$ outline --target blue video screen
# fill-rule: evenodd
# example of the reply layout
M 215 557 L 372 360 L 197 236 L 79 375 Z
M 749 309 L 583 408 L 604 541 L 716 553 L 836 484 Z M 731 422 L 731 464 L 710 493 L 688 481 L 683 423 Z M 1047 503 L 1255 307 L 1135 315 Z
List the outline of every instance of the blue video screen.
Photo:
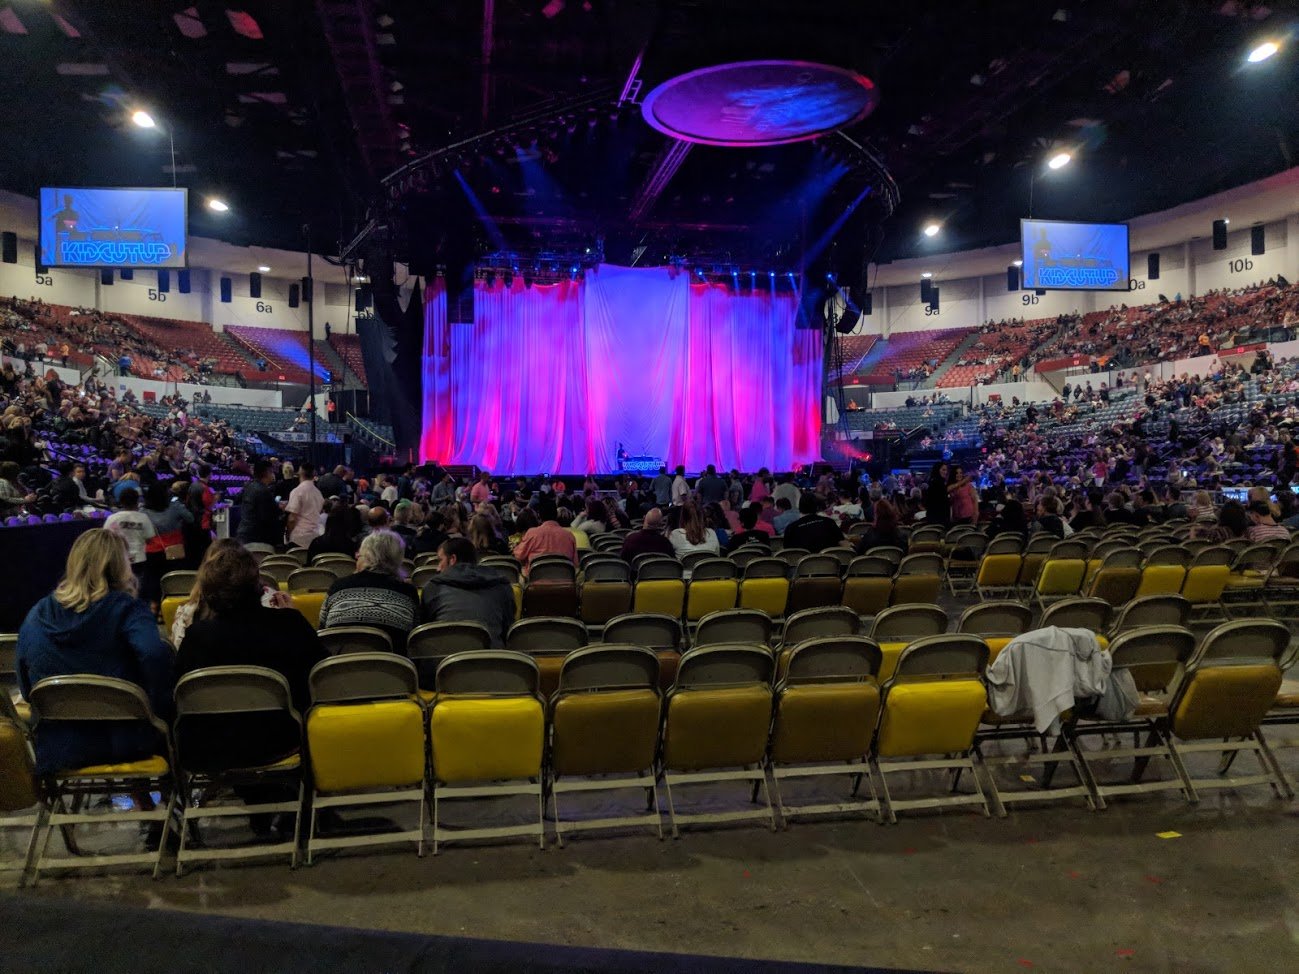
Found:
M 1125 291 L 1129 289 L 1130 256 L 1128 227 L 1124 224 L 1098 224 L 1021 219 L 1022 272 L 1022 289 Z
M 113 267 L 184 268 L 187 263 L 187 190 L 148 188 L 115 189 L 48 187 L 40 189 L 40 228 L 39 241 L 42 264 L 53 267 Z

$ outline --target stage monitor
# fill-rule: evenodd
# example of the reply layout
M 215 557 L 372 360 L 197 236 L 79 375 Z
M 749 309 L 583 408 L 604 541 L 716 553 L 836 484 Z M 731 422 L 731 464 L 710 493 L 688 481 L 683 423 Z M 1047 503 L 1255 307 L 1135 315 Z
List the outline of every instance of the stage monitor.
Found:
M 91 188 L 47 187 L 40 189 L 40 224 L 39 245 L 42 264 L 53 267 L 182 268 L 187 265 L 187 191 L 182 188 Z
M 1127 291 L 1129 287 L 1129 230 L 1125 224 L 1100 224 L 1021 219 L 1022 271 L 1021 287 L 1025 290 L 1064 290 Z

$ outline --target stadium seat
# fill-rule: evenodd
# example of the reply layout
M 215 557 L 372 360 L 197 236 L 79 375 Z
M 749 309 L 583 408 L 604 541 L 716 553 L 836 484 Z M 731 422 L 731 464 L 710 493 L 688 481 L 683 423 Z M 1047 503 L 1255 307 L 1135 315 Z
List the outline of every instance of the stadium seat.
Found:
M 936 553 L 908 554 L 900 561 L 894 578 L 891 600 L 892 607 L 912 604 L 933 604 L 941 591 L 944 564 L 942 556 Z
M 696 623 L 706 615 L 719 610 L 735 608 L 738 596 L 738 568 L 733 562 L 723 558 L 709 557 L 700 560 L 695 564 L 686 592 L 686 620 L 691 623 Z
M 406 654 L 417 666 L 421 696 L 427 702 L 431 702 L 433 698 L 436 668 L 444 658 L 458 653 L 490 649 L 492 645 L 492 635 L 483 624 L 467 621 L 426 622 L 412 630 L 408 637 Z
M 28 724 L 17 715 L 6 690 L 0 693 L 0 831 L 20 831 L 26 833 L 23 858 L 12 860 L 0 856 L 0 869 L 20 869 L 18 884 L 22 886 L 31 867 L 46 810 L 40 799 L 39 784 L 35 772 L 35 761 Z
M 581 621 L 589 627 L 599 629 L 611 619 L 630 611 L 632 603 L 631 567 L 619 559 L 610 561 L 602 560 L 589 563 L 584 569 L 580 595 Z
M 585 626 L 579 620 L 562 617 L 534 617 L 521 619 L 513 625 L 507 635 L 506 647 L 509 651 L 529 655 L 537 665 L 540 676 L 539 690 L 543 699 L 548 699 L 556 689 L 563 660 L 568 654 L 589 644 L 589 637 Z
M 635 566 L 636 578 L 633 590 L 633 612 L 639 614 L 660 614 L 679 619 L 684 616 L 686 587 L 683 578 L 683 567 L 675 559 L 659 556 L 648 556 L 645 561 L 641 561 Z
M 956 631 L 960 633 L 980 636 L 989 648 L 989 663 L 995 660 L 1000 651 L 1016 636 L 1032 629 L 1032 609 L 1018 602 L 1006 600 L 978 603 L 966 609 L 959 619 Z
M 742 575 L 739 587 L 738 604 L 740 608 L 761 610 L 773 619 L 783 618 L 786 614 L 790 585 L 788 578 L 789 567 L 784 560 L 764 554 L 742 564 Z
M 842 604 L 863 617 L 873 616 L 888 607 L 893 587 L 893 576 L 896 566 L 890 559 L 876 555 L 865 555 L 854 559 L 847 567 L 843 585 Z
M 755 609 L 725 609 L 710 613 L 701 619 L 693 635 L 692 646 L 696 647 L 715 644 L 742 643 L 769 646 L 772 641 L 773 620 L 765 613 Z
M 338 626 L 319 630 L 317 634 L 323 648 L 331 655 L 337 655 L 349 653 L 362 653 L 393 652 L 392 639 L 387 633 L 378 628 L 366 626 Z
M 948 619 L 945 611 L 937 605 L 910 604 L 891 607 L 875 617 L 868 634 L 881 649 L 883 659 L 878 676 L 882 683 L 891 679 L 901 654 L 907 646 L 919 639 L 946 633 Z

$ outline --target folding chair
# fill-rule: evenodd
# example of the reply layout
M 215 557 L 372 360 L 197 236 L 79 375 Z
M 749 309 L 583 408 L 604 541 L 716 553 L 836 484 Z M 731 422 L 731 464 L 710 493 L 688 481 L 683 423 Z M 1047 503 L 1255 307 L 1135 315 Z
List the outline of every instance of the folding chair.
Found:
M 281 554 L 271 556 L 271 557 L 284 558 L 294 561 L 300 567 L 306 567 L 308 560 L 308 549 L 300 546 L 290 546 Z
M 1000 535 L 988 542 L 978 565 L 972 583 L 980 598 L 989 599 L 1000 593 L 1008 597 L 1014 594 L 1023 562 L 1022 539 L 1017 535 Z M 949 563 L 949 582 L 951 568 Z
M 601 559 L 587 563 L 580 593 L 580 617 L 585 626 L 599 630 L 612 618 L 630 611 L 632 604 L 632 583 L 630 566 L 620 559 L 607 560 Z
M 157 732 L 158 753 L 136 761 L 60 770 L 42 777 L 41 792 L 47 810 L 31 874 L 34 884 L 43 871 L 117 865 L 152 864 L 154 878 L 159 877 L 176 798 L 173 783 L 174 763 L 169 728 L 153 714 L 144 691 L 139 686 L 121 679 L 83 674 L 45 678 L 31 688 L 29 700 L 35 734 L 39 735 L 41 724 L 54 725 L 67 721 L 92 722 L 101 727 L 146 725 Z M 74 836 L 76 825 L 144 822 L 161 822 L 157 848 L 138 853 L 102 854 L 75 854 Z M 82 810 L 87 800 L 123 794 L 146 794 L 159 791 L 161 801 L 151 810 L 118 811 L 90 813 Z M 53 859 L 47 855 L 53 828 L 61 828 L 71 855 Z
M 777 804 L 787 829 L 791 815 L 831 812 L 881 812 L 869 763 L 869 752 L 879 713 L 880 697 L 877 679 L 882 654 L 872 641 L 860 635 L 812 638 L 785 650 L 781 656 L 769 756 Z M 849 800 L 795 805 L 786 804 L 779 783 L 784 779 L 846 774 L 854 778 Z M 870 792 L 870 800 L 855 800 L 862 778 L 866 779 Z
M 1278 797 L 1293 798 L 1293 792 L 1263 736 L 1261 724 L 1276 701 L 1282 682 L 1281 660 L 1285 657 L 1291 637 L 1287 626 L 1273 620 L 1246 620 L 1223 623 L 1207 634 L 1186 665 L 1169 704 L 1170 727 L 1175 739 L 1171 745 L 1179 757 L 1200 752 L 1220 753 L 1223 759 L 1217 776 L 1186 779 L 1192 802 L 1201 790 L 1222 788 L 1237 788 L 1267 783 Z M 1262 774 L 1237 778 L 1225 777 L 1237 753 L 1252 752 L 1260 766 Z
M 806 609 L 792 615 L 786 620 L 781 639 L 782 645 L 791 646 L 811 638 L 854 635 L 860 634 L 864 625 L 859 615 L 846 606 L 824 606 L 816 608 Z
M 1163 594 L 1177 594 L 1181 591 L 1192 557 L 1189 551 L 1176 545 L 1160 545 L 1148 553 L 1140 584 L 1135 597 Z
M 738 604 L 740 608 L 761 610 L 774 619 L 782 618 L 786 613 L 790 584 L 788 578 L 789 566 L 780 558 L 771 557 L 764 552 L 762 556 L 753 558 L 742 565 L 742 575 L 739 587 Z
M 1063 598 L 1045 608 L 1037 628 L 1055 627 L 1088 629 L 1101 637 L 1102 647 L 1107 645 L 1105 635 L 1109 630 L 1113 610 L 1109 603 L 1097 598 L 1079 597 Z
M 375 627 L 365 626 L 337 626 L 319 630 L 318 636 L 325 651 L 332 656 L 349 653 L 362 653 L 393 652 L 392 640 L 388 633 Z
M 606 625 L 603 635 L 604 641 L 611 644 L 627 644 L 647 647 L 656 653 L 660 667 L 660 689 L 665 693 L 675 680 L 683 638 L 682 626 L 679 617 L 650 613 L 631 613 L 613 619 Z
M 902 653 L 907 646 L 919 639 L 945 633 L 947 629 L 948 619 L 945 611 L 937 605 L 912 604 L 892 607 L 876 616 L 867 634 L 879 645 L 882 653 L 882 662 L 879 675 L 882 682 L 891 678 Z
M 29 704 L 19 698 L 19 682 L 17 672 L 17 645 L 18 635 L 14 633 L 0 633 L 0 695 L 11 701 L 18 719 L 25 724 L 30 724 L 31 716 Z
M 259 566 L 259 571 L 272 576 L 280 583 L 287 583 L 289 576 L 295 571 L 306 566 L 296 559 L 283 555 L 272 555 L 263 559 Z
M 1283 549 L 1265 580 L 1262 595 L 1270 617 L 1277 618 L 1284 616 L 1294 618 L 1299 612 L 1299 544 L 1292 544 Z
M 695 631 L 692 643 L 692 647 L 732 643 L 742 643 L 769 646 L 772 641 L 773 622 L 766 613 L 752 609 L 727 609 L 710 613 L 701 619 Z
M 934 553 L 910 554 L 901 560 L 894 579 L 890 605 L 897 606 L 912 604 L 931 604 L 936 601 L 942 586 L 943 558 Z
M 674 559 L 663 556 L 649 555 L 637 559 L 632 611 L 638 614 L 663 614 L 679 619 L 684 615 L 686 590 L 682 565 Z
M 333 565 L 342 565 L 354 568 L 355 564 L 355 558 L 341 553 L 321 553 L 310 560 L 311 567 L 327 567 Z
M 720 557 L 724 560 L 729 560 L 722 556 L 715 555 L 710 552 L 704 551 L 696 551 L 685 554 L 681 559 L 683 567 L 686 571 L 692 572 L 695 567 L 701 563 L 714 560 Z
M 943 548 L 944 528 L 936 525 L 926 525 L 913 529 L 908 540 L 908 554 L 929 553 L 942 554 Z
M 439 571 L 435 565 L 424 564 L 417 568 L 411 575 L 411 583 L 421 595 L 429 582 L 439 574 Z
M 991 542 L 985 535 L 969 526 L 951 529 L 945 537 L 944 544 L 948 552 L 944 570 L 950 592 L 953 596 L 974 590 L 977 576 Z M 1019 555 L 1019 545 L 1016 537 L 1015 555 Z
M 1112 549 L 1105 555 L 1085 589 L 1088 597 L 1101 599 L 1114 608 L 1125 604 L 1135 597 L 1142 582 L 1141 554 L 1138 549 L 1124 546 Z
M 492 636 L 485 626 L 479 623 L 467 621 L 427 622 L 418 626 L 408 635 L 406 655 L 415 663 L 419 674 L 421 698 L 427 703 L 432 703 L 436 669 L 442 660 L 454 654 L 472 651 L 492 649 Z
M 160 605 L 160 610 L 164 627 L 170 633 L 178 607 L 188 600 L 197 578 L 197 571 L 172 571 L 163 575 L 160 581 L 162 597 Z
M 423 857 L 427 814 L 427 790 L 425 786 L 426 712 L 418 695 L 418 675 L 413 662 L 389 652 L 357 652 L 322 661 L 312 668 L 309 678 L 312 705 L 306 720 L 306 737 L 312 773 L 312 803 L 305 862 L 311 866 L 316 851 L 406 841 L 417 842 L 417 855 Z M 319 836 L 317 816 L 322 808 L 352 808 L 415 802 L 418 819 L 415 828 L 357 835 Z
M 893 587 L 893 576 L 896 566 L 890 559 L 881 556 L 865 555 L 854 559 L 848 566 L 843 584 L 842 604 L 861 616 L 870 617 L 888 607 Z
M 893 573 L 895 573 L 905 554 L 902 548 L 890 546 L 876 546 L 867 550 L 863 553 L 865 557 L 877 557 L 887 559 L 893 567 Z
M 751 562 L 767 559 L 773 559 L 781 562 L 782 566 L 786 567 L 782 559 L 775 559 L 771 549 L 767 544 L 754 541 L 749 541 L 731 553 L 730 557 L 743 572 Z
M 332 574 L 335 579 L 347 577 L 355 573 L 356 569 L 354 561 L 334 561 L 330 560 L 319 564 L 313 564 L 310 568 L 328 572 Z
M 1263 616 L 1267 608 L 1264 596 L 1264 586 L 1280 553 L 1270 545 L 1259 544 L 1246 547 L 1238 554 L 1227 579 L 1221 603 L 1228 618 Z
M 522 617 L 576 617 L 578 613 L 578 592 L 576 580 L 576 570 L 572 562 L 564 556 L 541 556 L 533 559 L 529 566 L 527 583 L 523 590 Z
M 579 620 L 561 617 L 537 617 L 522 619 L 511 627 L 506 639 L 506 650 L 531 656 L 537 664 L 540 675 L 540 690 L 543 700 L 548 699 L 557 686 L 559 672 L 564 658 L 570 653 L 587 645 L 590 640 L 585 626 Z
M 458 653 L 441 661 L 436 676 L 437 696 L 430 713 L 429 727 L 433 789 L 433 853 L 438 854 L 439 842 L 535 834 L 540 848 L 545 849 L 545 806 L 543 772 L 545 713 L 539 690 L 540 675 L 535 660 L 521 653 L 502 651 Z M 538 804 L 537 824 L 458 829 L 445 827 L 439 815 L 442 802 L 519 795 L 535 796 Z
M 289 575 L 286 585 L 295 607 L 313 626 L 318 628 L 320 612 L 327 594 L 338 577 L 331 570 L 321 567 L 298 568 Z
M 1228 547 L 1219 545 L 1207 547 L 1194 554 L 1183 583 L 1181 593 L 1191 604 L 1193 617 L 1197 615 L 1206 619 L 1213 615 L 1226 619 L 1226 611 L 1222 603 L 1222 597 L 1231 573 L 1231 566 L 1236 554 Z
M 856 555 L 855 549 L 841 545 L 828 548 L 823 550 L 821 554 L 835 558 L 839 564 L 840 575 Z
M 986 818 L 992 811 L 977 769 L 978 754 L 975 735 L 986 706 L 986 691 L 982 679 L 989 651 L 979 636 L 948 634 L 922 638 L 908 646 L 897 662 L 894 676 L 883 685 L 880 718 L 872 749 L 871 765 L 879 781 L 888 822 L 896 823 L 898 810 L 968 804 L 980 804 Z M 945 770 L 952 772 L 952 795 L 895 800 L 888 789 L 888 775 L 899 772 Z M 969 770 L 976 790 L 974 794 L 956 793 L 962 771 Z M 996 802 L 996 785 L 989 776 L 989 788 Z
M 176 859 L 176 874 L 180 876 L 186 863 L 288 854 L 291 868 L 296 867 L 304 784 L 301 752 L 301 719 L 294 707 L 287 679 L 272 669 L 250 666 L 212 666 L 189 672 L 178 680 L 175 691 L 176 708 L 175 731 L 177 765 L 182 811 L 181 839 Z M 286 841 L 230 847 L 189 847 L 190 825 L 204 819 L 288 812 L 293 820 L 292 838 Z M 269 734 L 291 733 L 296 742 L 292 752 L 268 762 L 246 763 L 246 757 L 236 751 L 223 755 L 219 743 L 228 734 L 233 738 L 243 737 L 251 721 Z M 247 802 L 236 794 L 240 787 L 278 785 L 297 793 L 293 800 Z M 204 805 L 214 792 L 235 792 L 234 804 Z
M 1174 626 L 1184 628 L 1190 624 L 1191 605 L 1188 600 L 1177 594 L 1160 594 L 1139 597 L 1131 601 L 1120 611 L 1113 624 L 1110 634 L 1115 635 L 1135 629 L 1151 626 Z
M 715 557 L 707 557 L 696 562 L 693 568 L 691 578 L 686 588 L 686 618 L 689 623 L 695 623 L 711 612 L 735 607 L 738 596 L 738 566 L 727 559 Z
M 781 558 L 792 568 L 796 567 L 800 559 L 811 554 L 808 549 L 800 548 L 783 548 L 776 553 L 776 556 Z
M 1057 541 L 1047 554 L 1033 589 L 1032 598 L 1044 609 L 1053 601 L 1077 595 L 1082 584 L 1086 571 L 1086 546 L 1085 542 Z
M 1030 597 L 1048 555 L 1056 540 L 1053 536 L 1040 533 L 1030 538 L 1025 548 L 1019 576 L 1015 586 L 1026 598 Z
M 0 830 L 25 830 L 27 834 L 25 853 L 20 860 L 0 859 L 0 869 L 20 869 L 19 886 L 23 885 L 31 868 L 46 809 L 40 798 L 39 784 L 35 772 L 35 759 L 27 723 L 18 717 L 7 692 L 0 692 Z
M 667 698 L 663 731 L 662 758 L 663 776 L 674 838 L 679 835 L 679 825 L 694 822 L 713 823 L 762 818 L 775 830 L 774 810 L 767 789 L 764 765 L 773 705 L 772 687 L 775 659 L 765 646 L 723 645 L 692 649 L 683 654 L 675 683 Z M 763 790 L 765 807 L 750 811 L 710 812 L 677 815 L 672 788 L 691 783 L 741 781 L 752 783 L 754 800 L 759 787 Z
M 989 649 L 989 664 L 993 661 L 1004 647 L 1016 636 L 1032 629 L 1032 609 L 1018 602 L 1005 600 L 978 603 L 966 609 L 959 619 L 956 631 L 960 633 L 981 636 Z
M 550 745 L 550 791 L 557 842 L 562 848 L 564 832 L 650 824 L 662 840 L 661 816 L 658 809 L 655 765 L 661 714 L 658 657 L 645 646 L 607 644 L 580 649 L 566 658 L 560 672 L 558 689 L 551 701 L 549 711 Z M 560 794 L 627 789 L 643 790 L 650 801 L 641 815 L 563 821 L 559 805 Z

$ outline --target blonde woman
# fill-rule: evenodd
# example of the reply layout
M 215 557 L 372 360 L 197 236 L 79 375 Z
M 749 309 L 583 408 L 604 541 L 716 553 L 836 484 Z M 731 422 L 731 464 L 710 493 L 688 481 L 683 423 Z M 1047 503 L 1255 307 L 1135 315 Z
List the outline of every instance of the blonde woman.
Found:
M 20 630 L 17 647 L 17 667 L 21 693 L 28 698 L 33 685 L 49 677 L 84 674 L 114 677 L 133 682 L 144 690 L 156 715 L 165 720 L 170 716 L 174 680 L 172 652 L 160 636 L 152 612 L 136 595 L 136 585 L 122 537 L 101 528 L 84 532 L 71 547 L 63 577 L 54 591 L 31 608 Z M 159 753 L 155 732 L 145 726 L 78 726 L 61 723 L 36 727 L 35 737 L 38 773 L 105 763 L 125 763 Z
M 695 503 L 689 502 L 681 508 L 680 526 L 669 533 L 668 538 L 678 558 L 691 553 L 701 551 L 716 555 L 720 554 L 720 544 L 716 531 L 706 526 L 701 513 Z

